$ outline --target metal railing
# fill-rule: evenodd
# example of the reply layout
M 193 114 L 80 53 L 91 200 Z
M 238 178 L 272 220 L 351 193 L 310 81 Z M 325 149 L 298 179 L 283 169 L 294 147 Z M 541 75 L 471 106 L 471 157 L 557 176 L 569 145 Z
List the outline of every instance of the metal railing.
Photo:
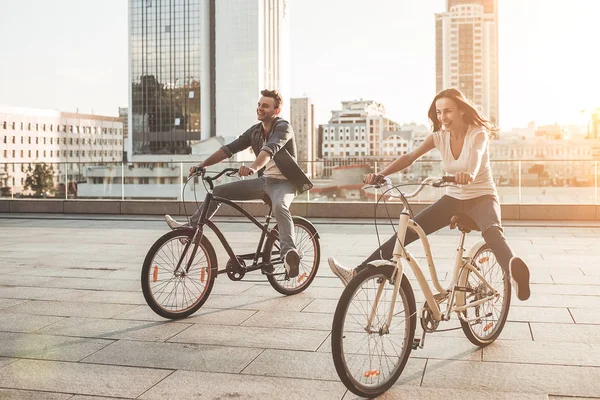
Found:
M 201 184 L 191 184 L 184 188 L 189 168 L 196 163 L 187 162 L 92 163 L 45 163 L 53 169 L 45 174 L 52 174 L 53 186 L 40 192 L 38 197 L 54 199 L 171 200 L 181 200 L 183 195 L 186 200 L 202 199 L 205 192 Z M 501 203 L 506 204 L 589 204 L 598 205 L 598 162 L 594 160 L 492 160 L 491 164 Z M 297 202 L 331 201 L 374 202 L 380 193 L 362 190 L 361 178 L 364 173 L 381 171 L 390 161 L 374 161 L 366 159 L 340 159 L 321 161 L 300 161 L 300 165 L 309 173 L 315 185 L 313 189 L 298 196 Z M 30 198 L 33 191 L 24 189 L 27 177 L 34 174 L 36 163 L 0 163 L 0 197 L 13 199 Z M 420 182 L 425 176 L 443 176 L 440 160 L 420 160 L 406 170 L 391 177 L 393 183 Z M 428 188 L 417 197 L 415 202 L 433 202 L 441 196 L 440 189 Z M 216 171 L 226 167 L 238 167 L 242 162 L 225 162 L 210 168 Z M 233 178 L 223 178 L 220 183 L 226 183 Z

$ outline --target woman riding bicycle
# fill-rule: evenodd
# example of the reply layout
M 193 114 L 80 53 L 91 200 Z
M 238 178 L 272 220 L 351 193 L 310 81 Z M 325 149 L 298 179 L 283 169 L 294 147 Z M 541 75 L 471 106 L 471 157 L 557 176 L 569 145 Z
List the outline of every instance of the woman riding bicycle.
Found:
M 429 109 L 428 116 L 433 125 L 433 131 L 418 148 L 409 153 L 399 157 L 378 174 L 367 174 L 364 178 L 364 184 L 380 184 L 386 176 L 399 172 L 410 166 L 418 159 L 436 147 L 440 152 L 443 170 L 448 174 L 454 175 L 457 185 L 450 186 L 444 196 L 415 216 L 414 221 L 422 227 L 427 235 L 449 225 L 453 216 L 460 213 L 469 216 L 481 230 L 484 240 L 490 247 L 502 269 L 509 275 L 516 290 L 517 297 L 521 300 L 527 300 L 530 295 L 528 267 L 522 259 L 515 256 L 504 236 L 501 224 L 499 199 L 491 172 L 488 149 L 490 133 L 498 130 L 493 124 L 479 113 L 459 90 L 452 88 L 441 91 L 435 96 Z M 344 268 L 335 258 L 328 258 L 330 268 L 346 284 L 372 260 L 391 259 L 397 235 L 394 235 L 355 269 Z M 407 245 L 418 239 L 417 234 L 409 229 L 403 245 Z

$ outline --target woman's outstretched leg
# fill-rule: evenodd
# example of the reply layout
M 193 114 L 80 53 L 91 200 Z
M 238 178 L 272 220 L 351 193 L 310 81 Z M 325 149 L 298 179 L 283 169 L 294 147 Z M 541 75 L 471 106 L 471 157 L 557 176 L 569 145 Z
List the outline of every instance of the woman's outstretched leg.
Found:
M 458 212 L 460 205 L 460 201 L 454 198 L 448 196 L 444 196 L 433 204 L 422 211 L 414 217 L 415 222 L 423 229 L 426 235 L 428 235 L 444 227 L 449 225 L 451 217 Z M 329 265 L 332 270 L 342 281 L 346 285 L 357 273 L 366 268 L 369 262 L 382 259 L 387 260 L 392 259 L 394 247 L 398 236 L 395 234 L 368 257 L 356 268 L 346 268 L 333 257 L 328 258 Z M 418 235 L 413 231 L 409 229 L 406 234 L 404 245 L 408 245 L 418 239 Z

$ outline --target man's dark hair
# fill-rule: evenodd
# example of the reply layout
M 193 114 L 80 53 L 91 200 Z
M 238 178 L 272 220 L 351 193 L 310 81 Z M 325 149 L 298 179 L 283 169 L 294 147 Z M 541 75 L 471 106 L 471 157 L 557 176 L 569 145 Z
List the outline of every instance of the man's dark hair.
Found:
M 283 100 L 281 96 L 277 90 L 271 90 L 265 89 L 261 91 L 261 96 L 266 97 L 273 98 L 275 102 L 275 109 L 280 108 L 280 107 L 283 102 Z

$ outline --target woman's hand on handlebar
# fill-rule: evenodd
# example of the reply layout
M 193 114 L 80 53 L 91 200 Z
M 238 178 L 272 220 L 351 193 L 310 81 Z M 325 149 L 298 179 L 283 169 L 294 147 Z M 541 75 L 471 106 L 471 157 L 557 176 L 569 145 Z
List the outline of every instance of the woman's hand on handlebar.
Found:
M 363 183 L 371 185 L 383 185 L 385 182 L 385 176 L 379 174 L 369 173 L 370 174 L 365 174 L 363 178 Z
M 463 185 L 470 184 L 474 179 L 473 175 L 467 172 L 457 172 L 455 175 L 455 183 Z

